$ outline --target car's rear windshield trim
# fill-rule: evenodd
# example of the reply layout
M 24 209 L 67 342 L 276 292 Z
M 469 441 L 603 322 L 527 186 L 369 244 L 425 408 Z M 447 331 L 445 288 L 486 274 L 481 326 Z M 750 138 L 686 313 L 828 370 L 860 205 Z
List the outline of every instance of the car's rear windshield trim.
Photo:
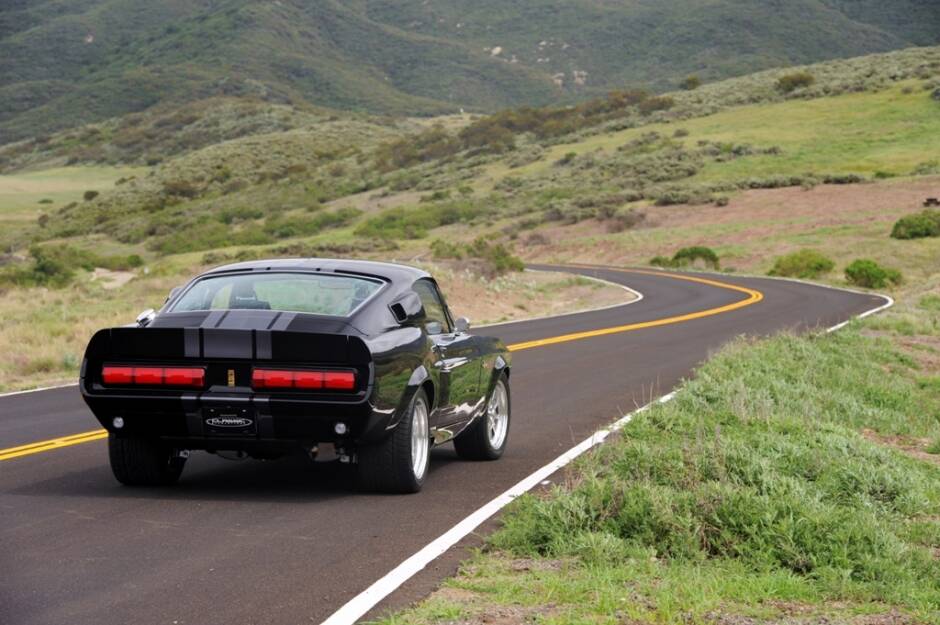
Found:
M 204 274 L 191 281 L 172 301 L 167 303 L 163 312 L 170 314 L 181 314 L 205 312 L 211 312 L 217 310 L 223 310 L 230 312 L 250 311 L 253 309 L 201 309 L 180 311 L 175 309 L 177 303 L 181 301 L 189 291 L 204 280 L 241 275 L 264 275 L 297 274 L 303 275 L 353 278 L 378 284 L 378 288 L 353 309 L 344 315 L 335 315 L 306 311 L 284 310 L 272 310 L 268 312 L 310 315 L 326 318 L 339 319 L 347 319 L 351 317 L 372 301 L 376 297 L 388 286 L 389 280 L 383 277 L 364 273 L 336 271 L 332 272 L 316 271 L 297 269 L 279 268 L 275 270 L 242 270 L 222 271 Z

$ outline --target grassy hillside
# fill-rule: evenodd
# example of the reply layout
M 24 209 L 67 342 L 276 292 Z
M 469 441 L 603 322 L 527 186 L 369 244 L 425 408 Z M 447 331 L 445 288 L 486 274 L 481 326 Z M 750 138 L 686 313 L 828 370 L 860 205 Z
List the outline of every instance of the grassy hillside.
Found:
M 152 3 L 139 0 L 42 0 L 5 7 L 0 13 L 0 143 L 166 104 L 218 96 L 249 96 L 277 103 L 309 102 L 332 107 L 390 113 L 436 113 L 460 108 L 491 109 L 524 103 L 541 104 L 600 94 L 622 85 L 642 85 L 658 90 L 673 88 L 690 73 L 709 81 L 766 68 L 937 43 L 940 8 L 930 0 L 904 0 L 887 8 L 862 0 L 800 0 L 782 8 L 760 0 L 676 0 L 623 3 L 571 2 L 418 2 L 414 0 L 358 0 L 354 2 L 254 2 L 239 0 Z
M 937 44 L 937 31 L 929 25 L 940 23 L 940 8 L 928 1 L 918 0 L 892 4 L 890 10 L 871 2 L 804 0 L 782 4 L 736 0 L 686 0 L 623 2 L 560 2 L 556 0 L 521 1 L 423 2 L 418 0 L 364 1 L 369 16 L 414 32 L 452 38 L 486 48 L 501 47 L 500 56 L 545 69 L 571 87 L 577 84 L 576 72 L 580 73 L 585 91 L 595 93 L 624 84 L 644 84 L 663 91 L 675 87 L 679 79 L 693 73 L 708 81 L 768 68 L 806 63 L 829 58 L 855 56 L 910 45 Z M 787 19 L 786 15 L 800 15 L 799 20 Z
M 499 230 L 508 242 L 553 226 L 589 222 L 624 231 L 639 225 L 648 206 L 721 203 L 742 189 L 800 187 L 940 173 L 936 89 L 940 88 L 940 48 L 926 48 L 812 66 L 799 70 L 775 70 L 657 98 L 641 92 L 622 92 L 572 108 L 512 111 L 474 120 L 461 117 L 449 130 L 375 118 L 328 115 L 320 111 L 236 100 L 208 100 L 179 109 L 136 115 L 6 147 L 0 155 L 11 171 L 43 163 L 152 164 L 149 170 L 119 179 L 114 190 L 87 187 L 101 194 L 63 204 L 36 204 L 37 221 L 0 234 L 3 247 L 25 249 L 30 241 L 68 241 L 81 247 L 85 236 L 103 237 L 135 253 L 162 255 L 237 245 L 268 245 L 291 240 L 360 250 L 425 249 L 433 236 L 476 237 L 482 230 Z M 782 94 L 777 84 L 795 71 L 812 76 L 813 85 Z
M 746 76 L 660 97 L 638 92 L 621 92 L 571 108 L 522 109 L 485 117 L 448 117 L 439 124 L 348 115 L 240 99 L 213 99 L 104 122 L 0 149 L 8 173 L 0 178 L 0 250 L 0 290 L 20 307 L 22 320 L 41 318 L 51 299 L 71 308 L 70 318 L 98 324 L 90 306 L 103 288 L 96 285 L 116 271 L 122 281 L 104 302 L 126 299 L 131 308 L 202 266 L 262 256 L 341 255 L 470 263 L 488 274 L 512 271 L 517 259 L 642 264 L 694 244 L 714 248 L 724 269 L 766 274 L 779 256 L 806 248 L 826 247 L 833 266 L 827 278 L 842 284 L 844 267 L 862 255 L 905 270 L 905 280 L 923 279 L 940 260 L 935 240 L 900 241 L 887 236 L 895 220 L 917 210 L 925 197 L 938 195 L 940 140 L 940 48 L 924 48 Z M 85 325 L 75 322 L 77 330 L 49 347 L 78 356 Z M 813 84 L 784 93 L 779 82 L 794 73 L 812 75 Z M 53 359 L 49 375 L 61 375 L 74 360 Z M 9 364 L 10 375 L 31 365 Z

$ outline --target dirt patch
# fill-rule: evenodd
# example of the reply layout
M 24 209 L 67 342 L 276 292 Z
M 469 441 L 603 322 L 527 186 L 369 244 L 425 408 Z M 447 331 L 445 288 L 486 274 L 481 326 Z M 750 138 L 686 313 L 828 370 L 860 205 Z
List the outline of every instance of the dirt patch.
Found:
M 423 194 L 416 192 L 407 192 L 384 194 L 383 190 L 373 190 L 343 197 L 326 203 L 325 207 L 333 209 L 344 208 L 354 208 L 367 213 L 372 213 L 400 206 L 417 204 Z
M 468 317 L 476 325 L 575 312 L 632 301 L 636 296 L 618 286 L 565 274 L 545 272 L 515 272 L 491 279 L 482 278 L 456 266 L 442 263 L 430 270 L 439 282 L 447 298 L 449 306 L 455 315 Z
M 512 559 L 509 565 L 510 570 L 517 572 L 540 571 L 558 571 L 571 564 L 572 560 L 554 559 L 547 558 L 543 559 L 523 558 Z
M 91 280 L 100 282 L 103 288 L 110 290 L 122 287 L 135 277 L 135 273 L 126 271 L 114 271 L 102 268 L 95 268 L 92 274 Z
M 452 625 L 529 625 L 540 622 L 554 613 L 556 608 L 553 603 L 540 606 L 495 605 L 488 603 L 485 596 L 464 589 L 444 587 L 437 590 L 428 598 L 428 603 L 432 605 L 439 602 L 445 604 L 462 606 L 463 614 L 459 617 L 446 622 Z
M 645 264 L 654 255 L 670 255 L 680 247 L 693 245 L 722 246 L 733 250 L 732 266 L 741 271 L 765 270 L 769 259 L 801 247 L 821 246 L 834 255 L 857 255 L 860 243 L 874 236 L 888 238 L 892 225 L 900 216 L 921 210 L 924 197 L 935 196 L 940 188 L 940 178 L 927 178 L 849 185 L 821 185 L 808 190 L 797 187 L 745 191 L 732 196 L 727 206 L 702 205 L 647 206 L 640 209 L 646 216 L 643 226 L 610 236 L 603 221 L 589 220 L 570 226 L 552 226 L 538 231 L 551 241 L 548 245 L 532 246 L 520 251 L 527 260 L 550 259 L 572 262 L 605 262 L 621 264 Z
M 761 618 L 717 612 L 706 615 L 706 621 L 718 625 L 914 625 L 920 622 L 910 615 L 895 609 L 882 613 L 854 615 L 839 614 L 847 608 L 841 604 L 818 606 L 788 602 L 772 602 L 772 607 L 779 611 L 779 615 L 768 618 Z
M 908 337 L 902 336 L 897 336 L 893 339 L 896 345 L 901 346 L 904 351 L 916 361 L 920 367 L 922 372 L 928 374 L 935 374 L 940 373 L 940 337 L 928 336 L 912 336 Z
M 928 453 L 927 449 L 931 443 L 929 439 L 888 435 L 881 434 L 867 428 L 862 431 L 862 435 L 871 442 L 898 450 L 912 458 L 940 466 L 940 455 Z
M 877 330 L 865 329 L 863 335 L 877 338 L 887 338 L 896 346 L 901 348 L 905 354 L 914 360 L 917 364 L 921 373 L 928 375 L 940 374 L 940 337 L 927 335 L 904 336 L 889 332 Z

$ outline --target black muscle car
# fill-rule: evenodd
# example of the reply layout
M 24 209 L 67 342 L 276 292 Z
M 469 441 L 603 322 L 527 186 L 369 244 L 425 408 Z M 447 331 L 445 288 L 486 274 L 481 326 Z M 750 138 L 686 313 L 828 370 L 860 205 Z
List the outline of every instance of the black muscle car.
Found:
M 176 483 L 191 449 L 268 459 L 299 452 L 315 455 L 319 447 L 331 443 L 341 461 L 355 463 L 364 488 L 389 492 L 417 492 L 427 476 L 430 447 L 452 440 L 460 457 L 475 460 L 497 460 L 506 447 L 510 418 L 510 355 L 498 339 L 470 335 L 468 320 L 453 318 L 434 279 L 424 271 L 401 265 L 361 261 L 303 259 L 245 262 L 212 269 L 171 292 L 160 312 L 142 312 L 135 325 L 101 330 L 89 342 L 82 365 L 80 385 L 83 398 L 109 434 L 110 463 L 117 481 L 130 485 L 159 485 Z

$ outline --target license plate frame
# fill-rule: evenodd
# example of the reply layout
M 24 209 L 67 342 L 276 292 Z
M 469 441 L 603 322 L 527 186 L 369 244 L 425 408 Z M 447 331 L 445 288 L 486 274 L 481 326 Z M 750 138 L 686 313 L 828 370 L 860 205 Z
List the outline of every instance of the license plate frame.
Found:
M 202 415 L 203 424 L 207 435 L 224 437 L 239 436 L 257 436 L 257 416 L 254 410 L 248 407 L 240 406 L 214 406 L 203 408 Z

